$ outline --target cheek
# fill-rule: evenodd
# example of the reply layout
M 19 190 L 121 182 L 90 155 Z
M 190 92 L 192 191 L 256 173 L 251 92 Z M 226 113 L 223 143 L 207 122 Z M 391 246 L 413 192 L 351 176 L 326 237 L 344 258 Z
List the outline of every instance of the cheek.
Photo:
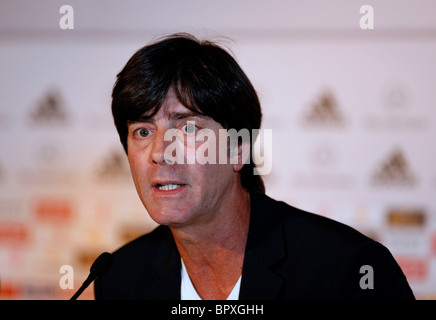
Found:
M 137 160 L 134 156 L 130 155 L 128 156 L 128 160 L 131 172 L 133 176 L 134 176 L 137 170 Z
M 202 137 L 198 137 L 196 142 L 195 149 L 187 147 L 188 153 L 192 158 L 192 154 L 195 154 L 195 159 L 197 163 L 202 164 L 226 164 L 229 162 L 228 153 L 226 142 L 226 139 L 221 140 L 210 130 L 208 136 Z M 211 170 L 215 171 L 217 169 L 213 168 Z
M 128 160 L 132 177 L 136 187 L 137 189 L 140 185 L 140 183 L 139 182 L 143 179 L 140 177 L 144 176 L 144 172 L 145 168 L 143 160 L 140 156 L 133 154 L 129 154 L 128 156 Z
M 208 164 L 206 165 L 202 165 L 201 172 L 202 176 L 203 184 L 206 184 L 206 187 L 211 188 L 222 188 L 222 186 L 232 182 L 233 180 L 233 172 L 232 165 L 228 164 Z M 200 172 L 200 170 L 197 171 Z

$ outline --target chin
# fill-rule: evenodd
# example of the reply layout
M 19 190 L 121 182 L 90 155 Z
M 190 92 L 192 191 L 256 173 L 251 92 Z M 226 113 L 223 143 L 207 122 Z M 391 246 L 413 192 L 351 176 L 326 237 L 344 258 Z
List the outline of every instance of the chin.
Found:
M 175 227 L 180 226 L 186 224 L 189 220 L 184 213 L 173 209 L 167 209 L 167 212 L 163 212 L 158 210 L 159 213 L 151 214 L 149 213 L 151 218 L 157 223 L 160 225 L 165 225 L 171 227 Z

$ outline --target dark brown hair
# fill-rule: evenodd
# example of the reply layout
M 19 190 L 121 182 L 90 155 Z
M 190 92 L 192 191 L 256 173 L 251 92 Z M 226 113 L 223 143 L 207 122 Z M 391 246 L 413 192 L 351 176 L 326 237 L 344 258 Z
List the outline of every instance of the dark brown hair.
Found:
M 260 129 L 262 115 L 259 100 L 255 90 L 246 75 L 232 56 L 218 45 L 209 41 L 201 41 L 188 34 L 174 34 L 144 47 L 139 50 L 132 56 L 119 74 L 112 93 L 112 109 L 115 125 L 118 131 L 123 148 L 128 154 L 127 141 L 127 121 L 135 121 L 154 116 L 160 109 L 170 88 L 173 88 L 180 103 L 189 109 L 209 117 L 219 123 L 226 129 L 234 128 L 238 131 L 245 128 L 252 134 L 252 129 Z M 256 167 L 251 156 L 249 161 L 240 172 L 242 186 L 251 192 L 265 193 L 263 181 L 259 175 L 254 175 L 252 170 Z M 251 136 L 252 142 L 257 137 Z

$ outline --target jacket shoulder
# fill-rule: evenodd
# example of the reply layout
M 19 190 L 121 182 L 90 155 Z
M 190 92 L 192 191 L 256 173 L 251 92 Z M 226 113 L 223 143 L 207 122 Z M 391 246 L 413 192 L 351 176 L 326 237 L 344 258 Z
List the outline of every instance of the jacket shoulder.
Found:
M 121 257 L 125 259 L 133 258 L 136 259 L 138 258 L 138 254 L 141 255 L 146 255 L 153 252 L 156 248 L 156 245 L 171 236 L 171 232 L 167 227 L 163 226 L 159 226 L 150 232 L 143 235 L 129 242 L 122 246 L 113 253 L 115 259 L 119 260 Z
M 284 228 L 286 234 L 296 240 L 303 241 L 306 243 L 316 243 L 321 246 L 340 243 L 351 246 L 359 245 L 365 242 L 375 242 L 371 239 L 354 228 L 332 219 L 313 213 L 308 212 L 292 206 L 282 201 L 275 200 L 265 195 L 259 197 L 254 201 L 264 219 L 275 221 L 275 224 L 280 225 Z
M 257 205 L 263 211 L 258 213 L 264 218 L 275 221 L 275 232 L 283 230 L 283 240 L 286 256 L 282 263 L 276 266 L 278 272 L 293 285 L 286 287 L 284 296 L 295 298 L 337 298 L 342 299 L 359 298 L 367 298 L 414 299 L 413 294 L 401 269 L 388 249 L 380 243 L 368 237 L 352 227 L 326 217 L 295 208 L 281 201 L 277 201 L 266 196 L 261 196 Z M 363 276 L 361 267 L 369 267 L 377 276 L 374 284 L 375 290 L 363 290 L 360 285 L 360 281 Z
M 149 233 L 139 237 L 117 249 L 113 254 L 113 263 L 109 271 L 104 275 L 96 279 L 94 288 L 96 299 L 137 299 L 141 297 L 143 288 L 157 276 L 152 266 L 155 257 L 158 253 L 159 247 L 166 243 L 171 241 L 171 231 L 166 226 L 159 226 Z

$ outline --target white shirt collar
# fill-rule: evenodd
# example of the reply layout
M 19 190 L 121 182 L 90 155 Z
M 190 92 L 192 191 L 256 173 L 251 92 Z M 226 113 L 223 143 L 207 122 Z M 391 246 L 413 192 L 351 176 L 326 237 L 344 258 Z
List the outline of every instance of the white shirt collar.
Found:
M 181 300 L 202 300 L 195 289 L 191 281 L 188 273 L 182 259 L 181 260 L 182 267 L 181 274 Z M 226 300 L 238 300 L 239 296 L 240 287 L 241 279 L 242 276 L 240 276 L 237 282 L 229 295 Z

